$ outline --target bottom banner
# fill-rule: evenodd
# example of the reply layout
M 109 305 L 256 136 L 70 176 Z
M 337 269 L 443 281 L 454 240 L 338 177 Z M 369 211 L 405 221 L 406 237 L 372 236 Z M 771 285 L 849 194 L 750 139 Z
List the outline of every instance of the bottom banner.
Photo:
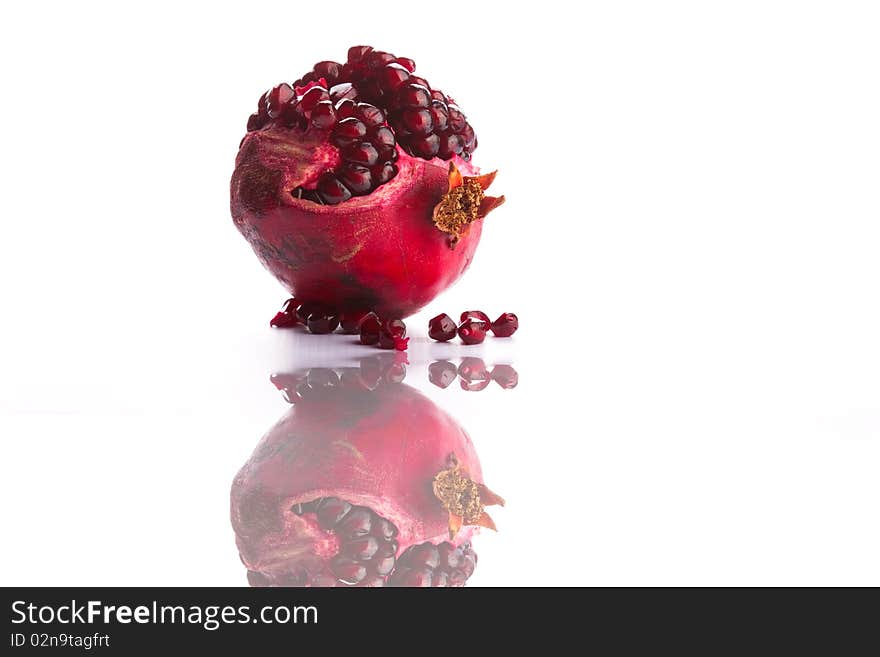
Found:
M 565 646 L 583 648 L 601 642 L 621 650 L 641 646 L 699 647 L 704 650 L 726 647 L 790 649 L 794 644 L 805 642 L 848 654 L 847 644 L 858 647 L 873 624 L 877 600 L 873 590 L 707 589 L 375 589 L 366 589 L 81 588 L 7 588 L 2 590 L 6 632 L 4 654 L 50 649 L 96 651 L 106 654 L 139 654 L 144 651 L 182 649 L 251 651 L 262 648 L 291 649 L 313 644 L 345 649 L 374 646 L 378 649 L 454 649 L 482 644 L 463 642 L 472 638 L 492 645 L 533 635 L 556 653 Z

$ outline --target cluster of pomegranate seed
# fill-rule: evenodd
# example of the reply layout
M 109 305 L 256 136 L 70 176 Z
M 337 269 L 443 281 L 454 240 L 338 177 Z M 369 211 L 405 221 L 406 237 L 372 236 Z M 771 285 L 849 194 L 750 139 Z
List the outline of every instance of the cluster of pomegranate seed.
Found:
M 291 85 L 284 82 L 268 91 L 259 99 L 257 111 L 250 116 L 246 128 L 250 132 L 272 128 L 329 133 L 331 143 L 339 149 L 340 161 L 336 167 L 323 173 L 312 188 L 298 188 L 293 192 L 297 196 L 321 204 L 337 204 L 354 196 L 366 195 L 397 175 L 398 144 L 410 155 L 425 159 L 438 157 L 446 161 L 458 155 L 467 161 L 477 146 L 477 139 L 473 129 L 453 99 L 431 86 L 424 78 L 414 75 L 415 61 L 366 46 L 355 46 L 349 49 L 346 64 L 329 61 L 318 62 L 312 70 Z
M 329 573 L 310 574 L 304 570 L 284 574 L 281 578 L 256 571 L 248 571 L 248 580 L 251 586 L 310 586 L 409 587 L 462 587 L 474 572 L 477 557 L 469 543 L 456 547 L 447 541 L 437 545 L 427 542 L 411 546 L 398 557 L 397 526 L 367 507 L 354 505 L 337 497 L 324 497 L 304 503 L 295 504 L 290 510 L 295 515 L 312 519 L 322 531 L 335 536 L 339 544 L 339 551 L 329 562 Z
M 447 360 L 441 360 L 431 363 L 428 369 L 429 379 L 432 384 L 445 389 L 459 378 L 461 388 L 466 391 L 480 391 L 486 389 L 491 381 L 495 381 L 502 389 L 511 389 L 516 387 L 518 383 L 518 372 L 509 364 L 496 364 L 490 371 L 482 359 L 473 357 L 464 357 L 458 366 Z
M 326 392 L 332 388 L 342 388 L 372 391 L 383 385 L 402 383 L 406 377 L 408 361 L 405 354 L 396 352 L 392 354 L 382 354 L 360 359 L 359 366 L 336 369 L 321 367 L 315 367 L 299 373 L 276 373 L 271 376 L 271 381 L 288 403 L 294 404 Z
M 359 323 L 360 343 L 366 345 L 375 345 L 383 349 L 394 349 L 398 351 L 406 351 L 409 340 L 406 336 L 406 325 L 401 319 L 392 319 L 382 320 L 373 313 L 367 313 Z
M 411 546 L 398 557 L 396 567 L 387 581 L 387 586 L 414 587 L 461 587 L 473 573 L 477 562 L 477 556 L 469 542 L 457 547 L 447 542 L 437 545 L 427 543 Z
M 302 303 L 295 298 L 290 298 L 284 304 L 282 308 L 270 321 L 270 326 L 276 328 L 288 328 L 304 325 L 311 334 L 330 334 L 341 328 L 342 334 L 359 334 L 361 345 L 375 345 L 383 349 L 395 349 L 399 351 L 406 351 L 409 339 L 406 335 L 406 326 L 401 319 L 381 319 L 374 313 L 365 311 L 340 315 L 326 309 L 318 304 Z
M 485 312 L 474 310 L 461 312 L 459 324 L 455 323 L 453 319 L 447 314 L 441 314 L 429 320 L 429 337 L 437 341 L 446 342 L 458 335 L 463 343 L 469 345 L 483 343 L 487 334 L 490 329 L 496 337 L 510 337 L 518 328 L 518 317 L 512 313 L 503 313 L 493 323 Z

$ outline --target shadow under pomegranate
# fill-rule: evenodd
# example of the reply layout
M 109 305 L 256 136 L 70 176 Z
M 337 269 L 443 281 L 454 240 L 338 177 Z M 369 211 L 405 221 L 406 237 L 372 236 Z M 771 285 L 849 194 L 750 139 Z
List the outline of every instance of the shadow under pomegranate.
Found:
M 272 377 L 294 407 L 266 434 L 234 480 L 231 492 L 231 517 L 239 552 L 253 586 L 462 586 L 473 573 L 478 559 L 470 542 L 480 526 L 495 528 L 484 507 L 504 502 L 483 484 L 480 462 L 465 429 L 425 396 L 401 382 L 406 369 L 390 354 L 385 359 L 370 358 L 362 368 L 317 368 L 297 374 Z

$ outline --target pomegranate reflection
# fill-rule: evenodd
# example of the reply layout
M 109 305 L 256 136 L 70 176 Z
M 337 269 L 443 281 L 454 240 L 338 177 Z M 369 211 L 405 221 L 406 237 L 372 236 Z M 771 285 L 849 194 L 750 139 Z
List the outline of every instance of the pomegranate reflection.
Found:
M 363 359 L 359 368 L 313 368 L 305 372 L 273 376 L 273 381 L 294 406 L 263 438 L 232 484 L 231 518 L 241 559 L 248 570 L 248 581 L 255 586 L 463 586 L 478 562 L 471 542 L 479 527 L 495 528 L 484 508 L 504 501 L 484 485 L 480 464 L 470 438 L 459 424 L 422 394 L 402 382 L 406 374 L 404 354 L 384 354 Z

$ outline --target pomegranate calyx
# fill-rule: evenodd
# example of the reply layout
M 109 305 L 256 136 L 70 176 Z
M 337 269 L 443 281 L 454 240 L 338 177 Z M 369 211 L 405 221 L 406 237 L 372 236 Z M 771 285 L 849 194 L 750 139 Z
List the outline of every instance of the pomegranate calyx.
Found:
M 448 191 L 433 210 L 433 222 L 436 227 L 449 235 L 449 244 L 451 248 L 455 246 L 472 222 L 482 218 L 505 201 L 504 196 L 494 197 L 486 195 L 485 192 L 494 180 L 497 171 L 477 176 L 463 176 L 454 163 L 450 161 L 448 179 Z
M 495 524 L 484 510 L 485 505 L 504 505 L 504 500 L 485 486 L 472 480 L 453 454 L 448 459 L 450 467 L 436 474 L 433 481 L 433 491 L 435 496 L 449 515 L 449 533 L 452 540 L 463 525 L 480 526 L 496 530 Z

